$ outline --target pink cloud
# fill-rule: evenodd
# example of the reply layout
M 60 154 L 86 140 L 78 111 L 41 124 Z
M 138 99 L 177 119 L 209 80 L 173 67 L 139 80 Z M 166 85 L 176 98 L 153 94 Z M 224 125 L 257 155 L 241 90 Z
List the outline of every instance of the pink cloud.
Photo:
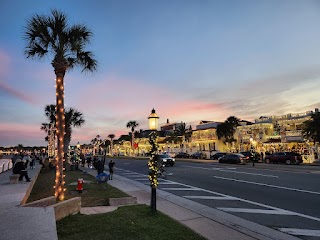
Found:
M 29 95 L 25 94 L 20 91 L 17 90 L 13 88 L 7 84 L 3 82 L 0 82 L 0 90 L 1 90 L 16 98 L 29 103 L 32 104 L 36 104 L 36 102 L 34 98 Z
M 127 78 L 120 78 L 114 75 L 108 75 L 95 84 L 92 84 L 82 92 L 78 93 L 77 105 L 84 109 L 89 114 L 103 114 L 108 116 L 115 114 L 124 119 L 136 116 L 136 118 L 142 117 L 150 112 L 153 107 L 156 108 L 157 112 L 162 112 L 169 117 L 176 116 L 193 116 L 195 118 L 197 114 L 203 113 L 205 112 L 210 113 L 213 119 L 217 113 L 223 113 L 228 112 L 221 105 L 201 100 L 190 100 L 183 92 L 181 93 L 176 89 L 171 89 L 166 86 L 159 85 L 155 86 L 148 82 Z
M 3 146 L 7 147 L 19 144 L 25 145 L 23 146 L 47 145 L 47 144 L 44 139 L 45 138 L 45 134 L 44 132 L 40 130 L 40 126 L 38 125 L 28 125 L 24 123 L 18 124 L 20 123 L 0 123 L 0 145 Z

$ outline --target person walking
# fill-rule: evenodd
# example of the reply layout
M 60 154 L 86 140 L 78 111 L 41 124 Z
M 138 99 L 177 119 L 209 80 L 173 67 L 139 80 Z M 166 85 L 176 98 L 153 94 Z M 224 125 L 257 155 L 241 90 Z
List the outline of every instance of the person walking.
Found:
M 101 172 L 102 174 L 104 170 L 104 166 L 102 161 L 101 160 L 97 160 L 99 161 L 94 162 L 94 167 L 96 168 L 98 176 Z
M 109 167 L 109 171 L 110 175 L 109 179 L 112 180 L 113 176 L 115 162 L 111 159 L 108 165 Z

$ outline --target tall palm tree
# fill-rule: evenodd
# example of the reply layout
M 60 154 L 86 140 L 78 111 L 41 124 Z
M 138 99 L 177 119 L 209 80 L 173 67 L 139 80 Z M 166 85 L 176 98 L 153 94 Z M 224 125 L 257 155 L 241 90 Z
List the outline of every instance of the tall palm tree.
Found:
M 64 145 L 65 122 L 64 95 L 64 77 L 67 71 L 72 69 L 77 66 L 81 67 L 83 71 L 89 71 L 93 72 L 97 68 L 97 63 L 91 51 L 85 51 L 85 46 L 89 43 L 93 33 L 84 25 L 77 24 L 70 26 L 68 25 L 67 16 L 63 13 L 57 10 L 51 10 L 51 15 L 42 15 L 34 14 L 27 22 L 27 26 L 25 27 L 24 38 L 26 42 L 25 54 L 27 58 L 35 58 L 41 59 L 53 54 L 53 59 L 51 63 L 54 69 L 56 76 L 56 95 L 57 117 L 56 121 L 57 135 L 57 160 L 55 192 L 56 198 L 61 201 L 64 200 L 64 176 L 63 171 L 64 151 L 63 153 Z
M 110 138 L 111 150 L 111 155 L 113 152 L 113 139 L 115 138 L 115 134 L 110 134 L 109 133 L 108 138 Z
M 129 121 L 127 124 L 127 128 L 131 128 L 131 138 L 132 142 L 131 143 L 131 148 L 133 152 L 134 138 L 134 134 L 135 126 L 136 128 L 139 124 L 135 121 Z

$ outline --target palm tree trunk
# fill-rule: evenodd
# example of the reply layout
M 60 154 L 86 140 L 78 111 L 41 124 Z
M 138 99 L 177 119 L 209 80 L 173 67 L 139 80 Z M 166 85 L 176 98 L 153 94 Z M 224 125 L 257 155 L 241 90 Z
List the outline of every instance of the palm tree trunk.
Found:
M 56 118 L 57 140 L 57 161 L 56 170 L 55 191 L 55 195 L 56 199 L 60 201 L 64 200 L 64 176 L 63 172 L 64 152 L 64 144 L 65 124 L 65 120 L 64 97 L 64 73 L 66 72 L 60 71 L 55 69 L 56 77 L 56 104 L 57 110 Z
M 132 131 L 132 141 L 131 146 L 133 156 L 134 154 L 134 131 Z
M 111 153 L 110 153 L 113 157 L 113 139 L 111 139 Z
M 65 162 L 66 160 L 70 160 L 71 159 L 67 159 L 68 154 L 69 150 L 69 146 L 71 141 L 71 135 L 69 131 L 69 133 L 66 131 L 64 139 L 64 152 Z

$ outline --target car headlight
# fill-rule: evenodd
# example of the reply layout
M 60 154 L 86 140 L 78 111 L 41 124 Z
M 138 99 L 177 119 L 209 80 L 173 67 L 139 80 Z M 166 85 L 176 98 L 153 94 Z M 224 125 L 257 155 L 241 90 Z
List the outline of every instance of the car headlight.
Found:
M 167 159 L 164 159 L 161 161 L 166 162 L 167 162 Z

